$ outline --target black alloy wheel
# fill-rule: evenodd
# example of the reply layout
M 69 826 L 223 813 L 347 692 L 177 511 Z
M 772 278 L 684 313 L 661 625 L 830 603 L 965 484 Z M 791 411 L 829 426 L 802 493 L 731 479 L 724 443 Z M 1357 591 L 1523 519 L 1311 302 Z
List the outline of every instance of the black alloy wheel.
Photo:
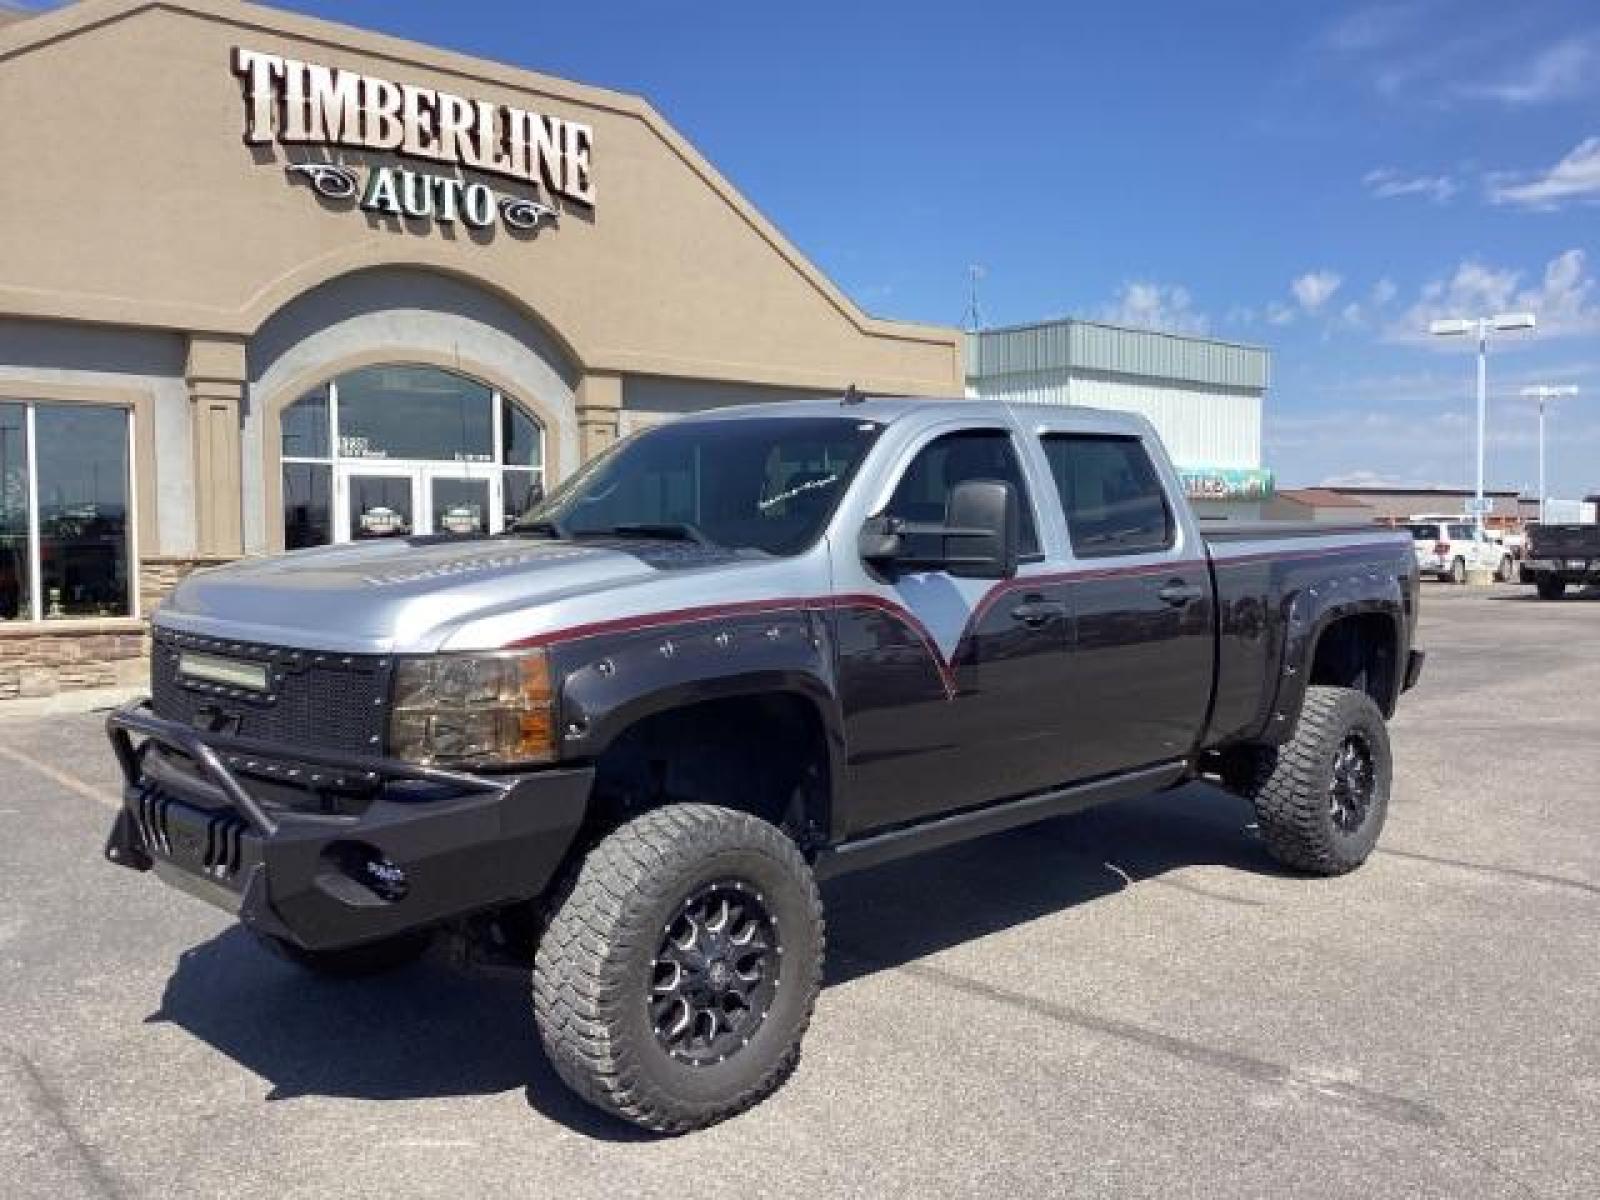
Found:
M 703 888 L 686 899 L 675 919 L 666 926 L 654 960 L 649 1003 L 652 1026 L 662 1047 L 677 1060 L 699 1066 L 723 1062 L 747 1046 L 765 1020 L 777 989 L 782 950 L 775 922 L 765 906 L 764 897 L 742 882 L 726 879 Z
M 1371 747 L 1359 731 L 1353 731 L 1344 738 L 1334 759 L 1329 789 L 1329 812 L 1336 827 L 1347 835 L 1359 830 L 1371 808 L 1376 782 L 1376 775 Z

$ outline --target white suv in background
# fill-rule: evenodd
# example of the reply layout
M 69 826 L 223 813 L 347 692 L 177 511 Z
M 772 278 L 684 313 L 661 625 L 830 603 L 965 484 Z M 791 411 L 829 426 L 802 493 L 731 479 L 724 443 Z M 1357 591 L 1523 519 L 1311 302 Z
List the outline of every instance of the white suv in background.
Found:
M 1417 563 L 1422 574 L 1457 583 L 1465 583 L 1468 569 L 1479 568 L 1491 571 L 1501 582 L 1515 579 L 1515 561 L 1509 550 L 1483 532 L 1468 518 L 1446 518 L 1424 517 L 1408 520 L 1404 526 L 1412 533 Z

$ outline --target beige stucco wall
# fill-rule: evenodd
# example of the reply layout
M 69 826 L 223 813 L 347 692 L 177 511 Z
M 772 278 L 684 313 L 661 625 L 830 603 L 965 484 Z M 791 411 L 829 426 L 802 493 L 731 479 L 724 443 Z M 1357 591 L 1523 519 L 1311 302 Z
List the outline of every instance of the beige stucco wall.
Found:
M 400 265 L 455 273 L 505 294 L 546 326 L 585 373 L 634 373 L 824 389 L 853 381 L 866 389 L 958 395 L 962 378 L 957 332 L 869 319 L 814 269 L 643 101 L 250 5 L 216 0 L 87 0 L 0 31 L 0 242 L 0 313 L 248 337 L 280 307 L 323 281 L 366 267 Z M 243 142 L 244 102 L 229 56 L 240 45 L 539 111 L 593 125 L 596 205 L 529 239 L 391 222 L 323 201 L 284 174 L 285 148 Z M 399 162 L 392 156 L 339 151 L 345 162 Z

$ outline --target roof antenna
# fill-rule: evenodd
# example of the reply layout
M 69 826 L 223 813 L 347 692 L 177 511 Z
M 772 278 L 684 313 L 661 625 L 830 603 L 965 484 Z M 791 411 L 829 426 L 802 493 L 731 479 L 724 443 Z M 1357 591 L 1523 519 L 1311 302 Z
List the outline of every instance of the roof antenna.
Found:
M 851 382 L 847 387 L 841 401 L 841 405 L 857 405 L 863 403 L 866 398 L 858 389 L 855 383 Z

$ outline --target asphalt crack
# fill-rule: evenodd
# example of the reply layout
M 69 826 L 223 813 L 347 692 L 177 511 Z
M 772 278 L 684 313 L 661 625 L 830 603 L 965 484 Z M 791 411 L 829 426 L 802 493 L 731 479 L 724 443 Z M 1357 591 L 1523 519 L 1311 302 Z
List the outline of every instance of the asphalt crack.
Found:
M 957 991 L 1028 1012 L 1042 1018 L 1155 1051 L 1195 1065 L 1224 1072 L 1252 1082 L 1315 1095 L 1392 1123 L 1436 1131 L 1445 1128 L 1448 1119 L 1438 1110 L 1421 1102 L 1317 1073 L 1302 1071 L 1284 1064 L 1219 1047 L 989 984 L 927 963 L 908 963 L 893 969 Z
M 23 1087 L 37 1110 L 45 1115 L 60 1133 L 97 1195 L 117 1200 L 128 1194 L 111 1172 L 92 1145 L 84 1138 L 69 1113 L 64 1100 L 33 1059 L 18 1051 L 7 1049 L 6 1054 L 18 1064 Z

